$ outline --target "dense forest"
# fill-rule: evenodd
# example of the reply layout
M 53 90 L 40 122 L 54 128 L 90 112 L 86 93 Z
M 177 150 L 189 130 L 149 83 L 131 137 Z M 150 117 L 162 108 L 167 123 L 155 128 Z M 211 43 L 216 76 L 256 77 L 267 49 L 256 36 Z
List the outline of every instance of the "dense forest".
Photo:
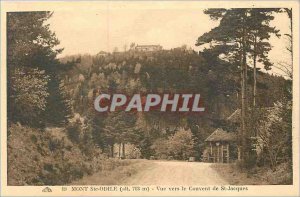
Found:
M 136 145 L 142 148 L 143 156 L 148 158 L 154 150 L 143 150 L 143 148 L 148 148 L 157 140 L 161 140 L 167 138 L 175 132 L 178 127 L 191 128 L 194 138 L 195 145 L 194 150 L 200 159 L 202 152 L 201 146 L 204 142 L 204 140 L 216 127 L 221 126 L 223 120 L 230 116 L 239 106 L 239 69 L 226 62 L 218 59 L 209 50 L 199 54 L 184 47 L 174 49 L 148 53 L 132 51 L 114 53 L 107 56 L 93 56 L 87 55 L 66 57 L 61 60 L 62 62 L 81 61 L 64 75 L 64 85 L 69 90 L 69 96 L 72 100 L 72 104 L 74 112 L 87 117 L 92 116 L 95 125 L 100 127 L 96 135 L 99 135 L 99 139 L 105 139 L 105 136 L 117 135 L 113 138 L 120 138 L 126 142 L 132 143 L 145 141 L 146 145 L 140 144 Z M 94 98 L 98 92 L 120 92 L 129 95 L 136 93 L 145 92 L 149 93 L 156 92 L 168 92 L 179 93 L 183 92 L 200 93 L 204 101 L 204 105 L 207 111 L 205 114 L 178 114 L 159 112 L 155 111 L 151 112 L 138 114 L 132 113 L 127 115 L 122 112 L 102 115 L 97 113 L 92 115 Z M 270 75 L 260 72 L 258 74 L 258 88 L 257 105 L 263 107 L 270 107 L 286 94 L 284 88 L 287 82 L 284 78 Z M 137 125 L 130 122 L 128 126 L 122 125 L 118 128 L 118 123 L 121 122 L 120 118 L 127 122 L 131 120 L 139 118 L 139 121 L 133 121 L 142 125 Z M 98 141 L 99 145 L 103 148 L 113 145 L 105 144 L 111 140 L 103 140 L 102 142 Z M 110 130 L 105 128 L 113 125 L 117 128 Z M 133 130 L 122 131 L 124 127 L 129 127 Z M 108 126 L 110 120 L 116 118 L 117 119 Z M 130 135 L 136 135 L 137 139 L 135 139 Z M 126 140 L 126 135 L 132 140 Z M 116 143 L 112 138 L 112 144 Z M 251 90 L 249 87 L 249 95 Z
M 167 50 L 148 52 L 141 52 L 134 50 L 134 43 L 128 51 L 94 55 L 81 54 L 59 58 L 56 56 L 64 50 L 57 48 L 60 41 L 45 22 L 51 17 L 52 12 L 9 13 L 7 25 L 8 39 L 7 61 L 8 75 L 8 180 L 11 185 L 38 184 L 64 184 L 99 170 L 112 157 L 116 157 L 116 149 L 119 149 L 118 156 L 124 158 L 146 158 L 187 160 L 190 156 L 201 162 L 206 138 L 217 128 L 225 128 L 233 132 L 239 130 L 241 139 L 243 166 L 268 166 L 275 170 L 280 163 L 288 163 L 291 167 L 291 107 L 292 97 L 291 92 L 292 78 L 268 74 L 256 66 L 257 63 L 263 64 L 266 69 L 272 69 L 273 63 L 267 58 L 271 47 L 268 41 L 272 33 L 280 37 L 280 31 L 268 25 L 274 12 L 286 12 L 290 10 L 272 9 L 210 9 L 205 11 L 213 20 L 220 20 L 219 26 L 199 37 L 196 45 L 210 43 L 214 46 L 198 52 L 183 46 Z M 200 93 L 205 109 L 205 114 L 182 113 L 178 114 L 155 111 L 147 112 L 110 112 L 101 114 L 95 111 L 93 104 L 95 97 L 101 93 L 109 92 L 130 95 L 138 93 Z M 249 140 L 258 132 L 264 140 L 264 151 L 259 159 L 251 148 L 257 141 Z M 227 119 L 236 109 L 241 109 L 241 121 L 239 127 L 229 127 Z M 248 59 L 253 60 L 250 64 Z

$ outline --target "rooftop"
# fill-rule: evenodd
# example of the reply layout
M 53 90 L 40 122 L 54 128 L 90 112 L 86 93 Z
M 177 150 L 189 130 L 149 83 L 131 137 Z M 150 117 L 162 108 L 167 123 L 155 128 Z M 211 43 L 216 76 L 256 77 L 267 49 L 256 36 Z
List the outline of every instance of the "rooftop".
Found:
M 138 45 L 135 47 L 161 47 L 161 45 Z
M 236 141 L 236 133 L 234 132 L 229 132 L 222 130 L 224 129 L 219 128 L 215 130 L 205 141 L 207 142 L 211 142 L 226 141 Z
M 241 111 L 242 110 L 238 109 L 234 111 L 226 120 L 233 122 L 239 122 L 240 120 L 240 115 Z

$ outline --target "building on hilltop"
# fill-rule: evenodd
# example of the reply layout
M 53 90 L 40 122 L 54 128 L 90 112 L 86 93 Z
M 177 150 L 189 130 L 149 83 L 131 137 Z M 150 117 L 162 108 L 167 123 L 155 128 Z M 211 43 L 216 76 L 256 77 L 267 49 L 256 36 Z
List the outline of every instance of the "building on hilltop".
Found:
M 159 51 L 163 49 L 164 48 L 160 45 L 139 45 L 135 46 L 135 51 L 148 52 Z

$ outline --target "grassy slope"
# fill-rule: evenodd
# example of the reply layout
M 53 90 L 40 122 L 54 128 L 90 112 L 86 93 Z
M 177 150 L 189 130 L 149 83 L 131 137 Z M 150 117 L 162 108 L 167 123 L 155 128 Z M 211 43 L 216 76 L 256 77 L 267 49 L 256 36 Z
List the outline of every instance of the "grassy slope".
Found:
M 269 168 L 265 167 L 260 168 L 256 167 L 252 169 L 247 171 L 243 170 L 241 170 L 234 164 L 218 164 L 212 165 L 212 168 L 228 181 L 230 185 L 288 185 L 292 184 L 292 174 L 289 169 L 286 163 L 283 163 L 277 167 L 275 171 L 273 171 Z

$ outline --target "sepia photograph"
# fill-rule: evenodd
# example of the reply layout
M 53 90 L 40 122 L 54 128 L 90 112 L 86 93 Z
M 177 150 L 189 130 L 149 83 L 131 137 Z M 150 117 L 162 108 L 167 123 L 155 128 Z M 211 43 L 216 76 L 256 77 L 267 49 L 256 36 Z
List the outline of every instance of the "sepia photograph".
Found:
M 99 2 L 91 3 L 87 1 L 46 6 L 42 3 L 5 4 L 9 9 L 1 10 L 1 41 L 1 60 L 1 89 L 1 112 L 6 111 L 1 118 L 1 149 L 1 173 L 5 178 L 6 187 L 16 186 L 37 186 L 42 195 L 52 195 L 54 191 L 66 192 L 62 195 L 89 195 L 83 192 L 111 192 L 105 195 L 126 195 L 126 191 L 153 195 L 187 195 L 189 191 L 198 196 L 214 190 L 219 195 L 235 195 L 239 192 L 243 195 L 265 195 L 250 187 L 263 186 L 275 188 L 296 186 L 299 182 L 299 154 L 298 99 L 299 83 L 298 57 L 299 35 L 299 5 L 295 3 L 258 6 L 230 6 L 229 2 L 224 6 L 207 6 L 200 2 L 185 7 L 180 4 L 165 2 L 134 2 Z M 285 194 L 284 190 L 278 193 L 273 190 L 273 194 Z M 299 195 L 299 187 L 292 195 Z

